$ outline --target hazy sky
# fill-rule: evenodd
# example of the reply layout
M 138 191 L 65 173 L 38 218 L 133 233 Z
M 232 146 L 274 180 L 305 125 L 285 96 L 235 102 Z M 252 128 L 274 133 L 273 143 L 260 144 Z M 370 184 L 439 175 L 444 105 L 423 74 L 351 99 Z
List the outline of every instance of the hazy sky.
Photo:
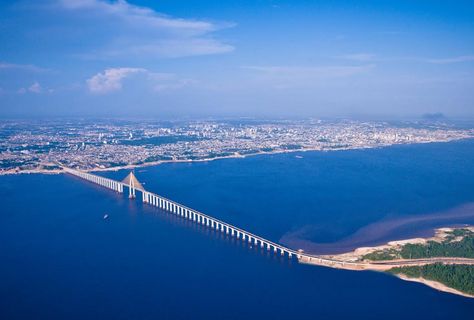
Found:
M 2 0 L 0 6 L 0 116 L 29 116 L 70 115 L 159 117 L 210 116 L 251 116 L 286 117 L 369 115 L 378 116 L 408 116 L 431 112 L 440 112 L 457 117 L 474 115 L 474 1 L 399 0 L 395 1 L 276 1 L 264 0 L 212 1 L 202 0 L 126 1 L 80 0 L 8 1 Z

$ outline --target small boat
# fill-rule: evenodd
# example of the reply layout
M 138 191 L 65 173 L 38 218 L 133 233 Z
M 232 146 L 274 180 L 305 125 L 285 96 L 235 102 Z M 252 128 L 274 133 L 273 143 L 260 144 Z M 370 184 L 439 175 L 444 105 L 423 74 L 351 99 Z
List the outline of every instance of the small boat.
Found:
M 104 220 L 108 218 L 110 216 L 108 214 L 104 214 L 103 218 Z
M 303 158 L 303 156 L 297 155 L 294 157 L 299 159 Z

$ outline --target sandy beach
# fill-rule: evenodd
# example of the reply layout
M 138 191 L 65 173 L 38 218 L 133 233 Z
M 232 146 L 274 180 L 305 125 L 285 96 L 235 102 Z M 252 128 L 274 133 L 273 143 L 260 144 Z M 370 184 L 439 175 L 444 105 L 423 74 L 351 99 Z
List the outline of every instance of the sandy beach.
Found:
M 432 288 L 440 291 L 458 295 L 470 298 L 474 298 L 474 295 L 467 294 L 452 288 L 448 287 L 442 283 L 422 278 L 410 278 L 403 274 L 394 275 L 403 280 L 413 282 L 421 283 Z
M 414 242 L 432 237 L 436 237 L 437 227 L 446 226 L 459 226 L 465 223 L 474 224 L 474 202 L 469 202 L 447 210 L 419 215 L 385 219 L 372 223 L 361 228 L 354 233 L 347 236 L 337 241 L 329 243 L 319 243 L 310 240 L 313 229 L 317 231 L 319 227 L 309 225 L 286 233 L 280 239 L 280 243 L 290 247 L 301 249 L 308 253 L 322 255 L 343 254 L 355 250 L 363 250 L 363 248 L 373 248 L 377 246 L 382 246 L 388 243 L 395 243 L 400 240 Z
M 442 228 L 438 228 L 434 230 L 434 236 L 426 238 L 419 238 L 421 237 L 400 240 L 390 241 L 385 244 L 376 246 L 360 247 L 352 251 L 338 254 L 333 254 L 321 255 L 325 257 L 342 261 L 352 262 L 357 261 L 361 261 L 364 255 L 378 251 L 388 250 L 393 249 L 398 250 L 403 246 L 407 244 L 425 244 L 430 241 L 434 241 L 439 242 L 443 241 L 454 228 L 449 228 L 446 227 Z M 467 204 L 469 205 L 462 206 L 464 212 L 472 212 L 474 209 L 474 203 Z M 474 232 L 474 226 L 466 226 L 465 228 L 470 230 Z

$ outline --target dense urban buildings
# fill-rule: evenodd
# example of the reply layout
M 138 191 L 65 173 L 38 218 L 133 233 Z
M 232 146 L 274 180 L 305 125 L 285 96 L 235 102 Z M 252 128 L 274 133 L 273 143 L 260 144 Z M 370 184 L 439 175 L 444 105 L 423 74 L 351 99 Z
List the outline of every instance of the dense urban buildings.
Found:
M 396 123 L 343 120 L 310 120 L 288 121 L 236 120 L 175 121 L 110 121 L 104 120 L 90 121 L 28 121 L 3 121 L 0 125 L 0 164 L 2 173 L 9 173 L 39 171 L 54 171 L 59 168 L 59 164 L 84 170 L 114 168 L 158 163 L 165 161 L 185 161 L 206 160 L 227 157 L 240 157 L 253 154 L 313 150 L 336 150 L 380 147 L 397 144 L 441 142 L 473 137 L 474 129 L 462 129 L 445 123 L 403 122 Z

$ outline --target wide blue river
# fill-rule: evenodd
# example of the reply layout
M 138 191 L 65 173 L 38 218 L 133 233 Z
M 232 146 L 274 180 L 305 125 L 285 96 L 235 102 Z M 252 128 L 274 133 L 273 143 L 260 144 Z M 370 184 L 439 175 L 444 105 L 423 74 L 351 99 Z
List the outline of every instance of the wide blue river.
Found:
M 304 265 L 269 254 L 141 203 L 68 175 L 17 175 L 0 177 L 0 319 L 286 319 L 290 318 L 321 319 L 408 319 L 468 319 L 474 314 L 474 300 L 437 291 L 416 283 L 402 281 L 394 277 L 374 272 L 356 272 Z M 429 234 L 433 227 L 474 223 L 474 139 L 457 142 L 402 146 L 365 150 L 293 153 L 195 163 L 178 163 L 136 169 L 135 173 L 147 189 L 286 245 L 312 252 L 340 252 L 359 245 L 369 245 L 410 236 Z M 121 180 L 127 171 L 99 173 Z

